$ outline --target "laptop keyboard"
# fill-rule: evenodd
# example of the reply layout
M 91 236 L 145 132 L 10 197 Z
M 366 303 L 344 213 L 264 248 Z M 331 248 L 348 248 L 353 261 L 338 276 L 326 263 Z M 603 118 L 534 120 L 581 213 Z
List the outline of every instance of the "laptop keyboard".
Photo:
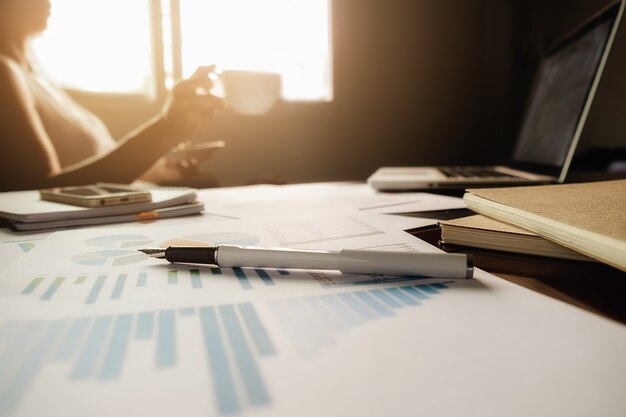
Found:
M 474 167 L 460 166 L 458 167 L 439 167 L 440 171 L 449 178 L 518 178 L 514 176 L 502 173 L 488 167 Z

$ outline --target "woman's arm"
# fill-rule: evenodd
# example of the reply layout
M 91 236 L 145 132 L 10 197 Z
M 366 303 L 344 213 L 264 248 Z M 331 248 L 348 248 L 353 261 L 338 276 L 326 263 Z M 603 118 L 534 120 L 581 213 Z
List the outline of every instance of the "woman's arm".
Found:
M 159 115 L 121 140 L 116 148 L 104 155 L 93 157 L 60 171 L 58 158 L 35 109 L 34 101 L 19 69 L 0 64 L 0 87 L 0 91 L 7 89 L 12 92 L 6 99 L 0 120 L 1 158 L 7 163 L 0 170 L 5 178 L 0 179 L 0 186 L 3 190 L 16 189 L 33 189 L 54 186 L 87 184 L 99 181 L 126 183 L 132 182 L 147 170 L 164 154 L 177 144 L 206 129 L 213 115 L 223 106 L 221 100 L 211 95 L 197 93 L 198 89 L 206 91 L 213 84 L 208 76 L 213 67 L 201 67 L 191 78 L 180 83 L 175 87 L 167 104 Z M 32 166 L 32 170 L 22 174 L 25 169 Z

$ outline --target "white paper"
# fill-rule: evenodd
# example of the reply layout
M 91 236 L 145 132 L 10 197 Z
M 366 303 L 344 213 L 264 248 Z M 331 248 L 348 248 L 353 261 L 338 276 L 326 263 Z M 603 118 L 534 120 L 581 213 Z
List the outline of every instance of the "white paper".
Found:
M 417 192 L 397 193 L 389 193 L 377 192 L 365 184 L 339 182 L 341 183 L 321 183 L 284 186 L 261 185 L 245 187 L 223 188 L 203 190 L 198 193 L 198 199 L 205 204 L 206 212 L 238 218 L 248 219 L 279 213 L 290 213 L 309 212 L 345 209 L 354 209 L 369 213 L 390 214 L 466 208 L 461 198 Z
M 196 197 L 195 189 L 151 189 L 152 200 L 149 202 L 90 208 L 43 200 L 42 201 L 38 190 L 8 192 L 2 193 L 0 201 L 0 217 L 16 221 L 33 222 L 85 218 L 123 214 L 136 213 L 183 204 L 193 203 Z
M 159 227 L 99 228 L 54 233 L 2 272 L 0 291 L 0 416 L 175 416 L 418 416 L 621 416 L 626 405 L 623 389 L 626 384 L 626 331 L 624 326 L 477 271 L 475 280 L 408 280 L 381 283 L 371 276 L 341 276 L 333 272 L 260 270 L 220 270 L 220 274 L 208 267 L 172 265 L 155 259 L 135 258 L 137 247 L 153 246 L 170 239 L 183 238 L 219 242 L 307 248 L 368 248 L 429 251 L 438 250 L 386 223 L 384 217 L 358 213 L 342 217 L 304 215 L 243 221 L 200 222 Z
M 24 254 L 28 252 L 40 241 L 49 236 L 53 232 L 29 232 L 25 233 L 15 232 L 8 229 L 0 228 L 0 271 L 1 271 L 17 260 Z

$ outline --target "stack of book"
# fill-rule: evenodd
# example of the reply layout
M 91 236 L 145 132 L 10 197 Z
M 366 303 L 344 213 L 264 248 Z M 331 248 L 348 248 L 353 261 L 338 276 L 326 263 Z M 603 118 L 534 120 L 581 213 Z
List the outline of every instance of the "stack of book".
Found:
M 200 213 L 204 210 L 204 205 L 196 200 L 197 196 L 194 189 L 184 188 L 180 189 L 151 189 L 152 201 L 139 203 L 91 208 L 76 206 L 55 202 L 41 200 L 39 191 L 23 191 L 0 193 L 0 217 L 11 229 L 23 231 L 31 231 L 90 225 L 94 225 L 138 221 L 146 221 L 183 216 Z
M 498 221 L 482 215 L 474 215 L 468 217 L 447 221 L 440 223 L 441 231 L 441 245 L 446 250 L 455 249 L 464 249 L 459 247 L 477 248 L 530 255 L 581 261 L 592 261 L 594 260 L 580 253 L 548 240 L 533 232 Z
M 594 259 L 626 272 L 626 180 L 591 183 L 468 190 L 463 198 L 469 208 L 484 216 L 468 218 L 442 223 L 442 239 L 445 244 L 454 244 L 530 254 L 580 260 Z

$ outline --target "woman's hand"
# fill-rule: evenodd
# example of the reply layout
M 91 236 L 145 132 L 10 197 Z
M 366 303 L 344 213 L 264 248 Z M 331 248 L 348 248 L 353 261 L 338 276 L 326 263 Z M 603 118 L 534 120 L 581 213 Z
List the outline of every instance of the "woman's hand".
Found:
M 214 84 L 209 75 L 214 72 L 215 66 L 199 67 L 191 77 L 178 83 L 173 89 L 168 101 L 164 107 L 162 118 L 170 140 L 174 144 L 191 139 L 195 136 L 206 132 L 214 115 L 224 107 L 223 100 L 213 95 L 209 91 Z

